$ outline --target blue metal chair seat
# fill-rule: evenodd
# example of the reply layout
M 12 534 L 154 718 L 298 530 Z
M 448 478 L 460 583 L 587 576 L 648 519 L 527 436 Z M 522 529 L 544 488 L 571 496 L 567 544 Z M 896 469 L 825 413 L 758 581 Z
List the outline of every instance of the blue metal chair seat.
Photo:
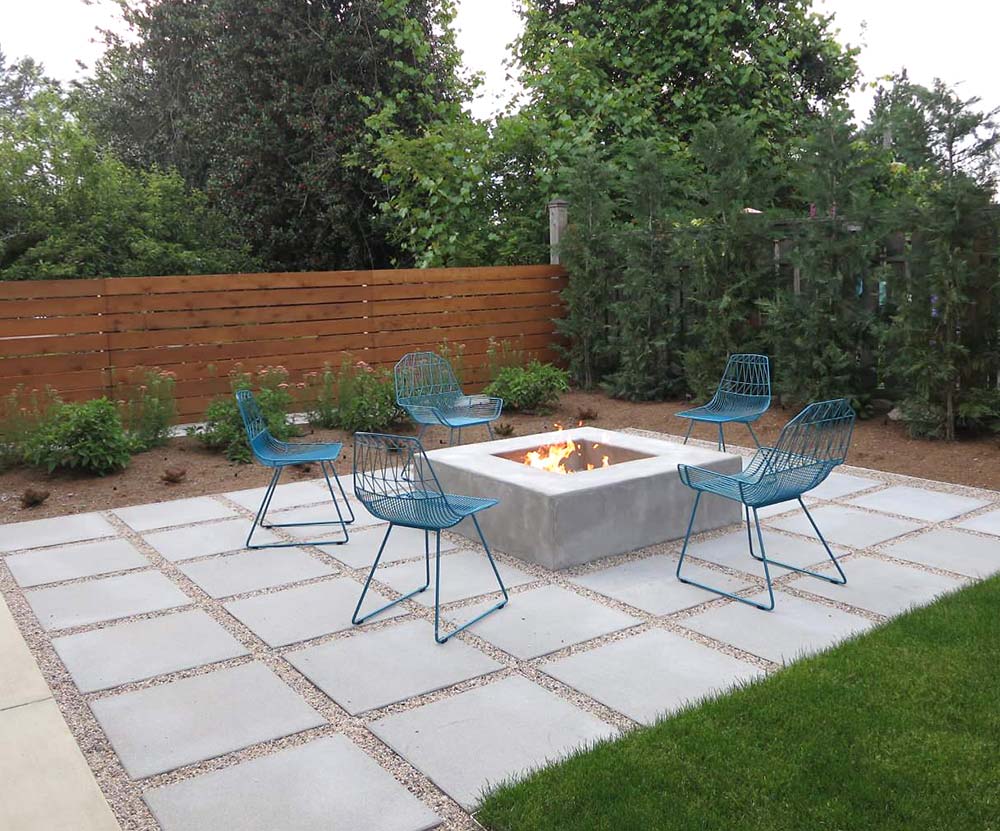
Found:
M 354 446 L 354 487 L 356 496 L 372 515 L 389 523 L 352 617 L 352 622 L 357 625 L 427 589 L 430 584 L 430 532 L 434 532 L 436 541 L 435 565 L 434 636 L 437 643 L 442 643 L 508 603 L 509 597 L 477 518 L 476 514 L 497 504 L 497 500 L 444 492 L 419 440 L 412 437 L 356 432 Z M 440 536 L 442 530 L 453 527 L 467 517 L 472 519 L 503 598 L 478 615 L 444 635 L 440 631 L 440 597 L 441 577 Z M 392 530 L 396 525 L 423 530 L 425 541 L 425 580 L 423 585 L 373 611 L 360 615 L 361 608 Z
M 718 425 L 718 445 L 720 450 L 725 450 L 724 423 L 744 423 L 759 448 L 759 443 L 751 425 L 769 408 L 771 397 L 769 361 L 766 356 L 751 354 L 734 354 L 729 357 L 722 379 L 712 399 L 704 405 L 679 412 L 674 415 L 690 420 L 683 443 L 688 441 L 695 422 L 714 423 Z
M 449 363 L 442 357 L 430 351 L 406 354 L 394 367 L 394 379 L 397 403 L 419 426 L 419 437 L 430 426 L 438 425 L 448 427 L 450 442 L 454 440 L 456 430 L 460 441 L 462 428 L 485 424 L 492 439 L 492 422 L 501 416 L 503 399 L 482 395 L 464 395 Z
M 271 435 L 259 405 L 250 390 L 240 390 L 235 395 L 252 453 L 260 464 L 275 469 L 246 540 L 246 547 L 251 549 L 313 545 L 342 545 L 349 541 L 347 526 L 356 519 L 334 465 L 342 449 L 342 443 L 296 443 L 277 440 Z M 282 472 L 285 467 L 306 462 L 319 463 L 337 514 L 337 520 L 304 522 L 268 523 L 265 518 Z M 257 528 L 320 526 L 339 525 L 343 535 L 342 539 L 252 544 L 252 538 Z M 331 472 L 343 500 L 349 518 L 345 519 L 337 499 L 330 477 Z
M 774 609 L 774 597 L 769 566 L 775 565 L 839 585 L 846 584 L 846 576 L 801 498 L 802 494 L 816 487 L 846 458 L 856 416 L 845 398 L 810 404 L 784 427 L 775 446 L 759 448 L 744 471 L 738 474 L 724 474 L 694 466 L 678 465 L 679 476 L 684 484 L 697 492 L 676 573 L 679 580 L 765 610 Z M 681 572 L 687 552 L 691 532 L 701 497 L 705 492 L 740 502 L 744 510 L 750 556 L 763 564 L 770 604 L 764 604 L 682 577 Z M 758 514 L 759 508 L 793 499 L 798 501 L 823 545 L 839 576 L 835 577 L 774 560 L 766 555 Z M 761 554 L 755 554 L 750 522 L 752 510 Z

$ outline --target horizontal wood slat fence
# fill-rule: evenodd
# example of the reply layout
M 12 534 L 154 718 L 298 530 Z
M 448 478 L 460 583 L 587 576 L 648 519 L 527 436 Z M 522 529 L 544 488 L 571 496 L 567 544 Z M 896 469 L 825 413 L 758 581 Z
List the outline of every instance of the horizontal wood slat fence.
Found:
M 544 360 L 554 360 L 555 320 L 563 314 L 559 293 L 567 281 L 561 266 L 534 266 L 117 278 L 0 283 L 0 396 L 22 383 L 31 388 L 54 387 L 67 401 L 114 395 L 114 386 L 136 369 L 157 367 L 175 372 L 179 420 L 199 420 L 212 397 L 229 390 L 228 373 L 239 366 L 247 370 L 280 363 L 297 380 L 303 372 L 339 365 L 346 354 L 374 365 L 391 366 L 404 352 L 464 344 L 465 383 L 474 390 L 485 384 L 488 339 L 510 339 L 517 347 Z

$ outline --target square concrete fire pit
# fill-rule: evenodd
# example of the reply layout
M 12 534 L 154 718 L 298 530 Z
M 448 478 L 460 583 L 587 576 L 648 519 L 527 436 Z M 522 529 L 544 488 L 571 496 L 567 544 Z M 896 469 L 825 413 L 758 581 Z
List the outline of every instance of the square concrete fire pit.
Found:
M 428 453 L 445 491 L 499 499 L 501 504 L 477 515 L 488 540 L 496 549 L 552 569 L 561 569 L 616 554 L 684 537 L 695 493 L 679 481 L 678 463 L 697 465 L 728 474 L 742 470 L 742 457 L 682 444 L 589 427 L 575 429 L 441 449 Z M 702 498 L 694 529 L 701 532 L 741 522 L 739 504 L 710 495 Z M 562 459 L 566 474 L 533 467 L 524 461 L 530 452 L 571 441 L 576 449 Z M 478 542 L 473 524 L 466 520 L 454 529 Z

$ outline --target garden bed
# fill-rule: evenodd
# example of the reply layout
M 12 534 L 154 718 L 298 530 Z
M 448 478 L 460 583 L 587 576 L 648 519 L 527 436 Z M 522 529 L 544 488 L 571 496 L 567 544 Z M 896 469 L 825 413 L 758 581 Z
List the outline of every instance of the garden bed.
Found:
M 15 470 L 0 474 L 0 522 L 11 522 L 261 486 L 267 483 L 270 473 L 261 466 L 229 463 L 223 455 L 205 450 L 193 438 L 171 439 L 166 446 L 134 456 L 127 470 L 101 478 L 68 474 L 49 475 L 36 470 Z M 858 422 L 847 463 L 852 465 L 976 487 L 1000 489 L 1000 442 L 996 437 L 952 443 L 911 439 L 903 426 L 880 417 Z M 513 425 L 516 436 L 547 431 L 555 421 L 573 427 L 584 417 L 587 424 L 610 429 L 633 427 L 682 434 L 687 425 L 671 415 L 688 405 L 684 402 L 637 403 L 614 400 L 602 394 L 574 392 L 563 395 L 555 412 L 542 416 L 507 414 L 500 421 Z M 760 420 L 757 430 L 762 442 L 774 440 L 782 426 L 795 412 L 774 407 Z M 27 510 L 20 506 L 19 495 L 30 485 L 51 492 L 44 504 Z M 341 431 L 304 428 L 310 441 L 349 441 L 349 437 Z M 744 428 L 738 425 L 727 429 L 727 441 L 746 446 L 751 440 Z M 160 480 L 167 467 L 185 469 L 184 481 L 172 485 Z M 424 439 L 428 449 L 447 443 L 447 431 L 431 430 Z M 712 440 L 715 436 L 709 426 L 695 427 L 694 437 Z M 350 473 L 351 452 L 344 450 L 337 470 Z M 466 430 L 463 441 L 484 440 L 486 430 Z M 293 474 L 310 478 L 320 475 L 315 468 Z M 399 432 L 413 432 L 406 425 Z

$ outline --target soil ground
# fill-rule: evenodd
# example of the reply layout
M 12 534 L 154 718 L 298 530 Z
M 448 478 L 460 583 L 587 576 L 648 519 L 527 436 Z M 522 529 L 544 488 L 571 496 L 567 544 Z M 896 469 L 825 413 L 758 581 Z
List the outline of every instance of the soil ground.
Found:
M 34 470 L 15 470 L 0 474 L 0 523 L 5 523 L 243 489 L 266 485 L 271 471 L 255 464 L 233 464 L 219 454 L 204 450 L 194 438 L 184 437 L 171 440 L 166 446 L 135 456 L 126 471 L 100 478 L 62 473 L 50 474 Z M 1000 441 L 996 437 L 948 443 L 909 438 L 904 427 L 881 416 L 857 423 L 847 463 L 852 465 L 975 487 L 1000 489 Z M 632 427 L 682 435 L 687 423 L 671 415 L 689 405 L 685 402 L 636 403 L 614 400 L 598 393 L 572 392 L 563 396 L 554 413 L 542 416 L 511 414 L 500 420 L 512 425 L 516 436 L 551 430 L 554 422 L 573 427 L 582 420 L 591 425 L 611 429 Z M 304 437 L 311 441 L 343 441 L 346 445 L 337 466 L 340 473 L 349 473 L 351 464 L 350 436 L 339 431 L 303 427 Z M 762 443 L 773 440 L 794 412 L 775 405 L 754 427 Z M 42 505 L 22 509 L 19 496 L 30 486 L 51 493 Z M 745 446 L 751 445 L 750 436 L 742 425 L 732 425 L 726 430 L 727 442 Z M 167 484 L 160 478 L 167 467 L 181 467 L 187 472 L 181 484 Z M 433 429 L 425 435 L 425 445 L 430 449 L 447 443 L 447 432 Z M 292 469 L 282 481 L 316 477 L 320 472 L 315 466 L 310 470 Z M 692 436 L 713 441 L 716 437 L 711 425 L 697 425 Z M 466 431 L 463 441 L 479 441 L 487 437 L 485 429 Z M 398 432 L 413 432 L 407 426 Z

